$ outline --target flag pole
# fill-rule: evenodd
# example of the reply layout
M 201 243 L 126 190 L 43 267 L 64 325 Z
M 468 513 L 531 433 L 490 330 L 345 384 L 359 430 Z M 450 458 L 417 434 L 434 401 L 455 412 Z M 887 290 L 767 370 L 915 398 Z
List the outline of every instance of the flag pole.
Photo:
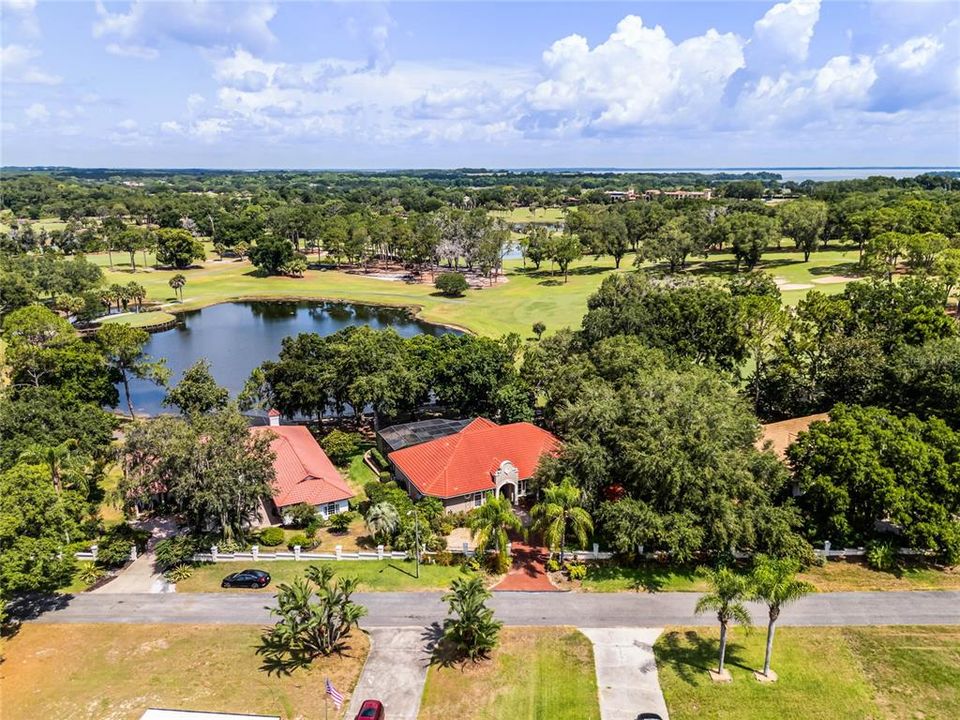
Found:
M 328 716 L 328 694 L 326 691 L 326 686 L 325 684 L 324 701 L 324 720 L 327 720 Z

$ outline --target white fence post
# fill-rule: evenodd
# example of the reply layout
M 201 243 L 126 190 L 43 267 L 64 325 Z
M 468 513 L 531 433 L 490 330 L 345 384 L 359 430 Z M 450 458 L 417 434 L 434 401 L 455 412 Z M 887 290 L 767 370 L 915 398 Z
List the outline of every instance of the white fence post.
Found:
M 462 544 L 462 550 L 464 555 L 467 556 L 469 553 L 469 549 L 468 542 L 464 541 Z
M 596 542 L 593 545 L 593 555 L 595 560 L 599 560 L 599 546 Z
M 339 561 L 342 559 L 342 545 L 337 545 L 336 544 L 335 549 L 336 560 Z
M 252 559 L 255 561 L 258 560 L 259 556 L 259 545 L 253 545 L 251 548 Z
M 91 549 L 92 559 L 95 563 L 98 557 L 98 551 L 99 549 L 97 544 L 92 544 Z
M 130 549 L 130 561 L 134 561 L 138 558 L 136 545 L 132 545 Z
M 507 554 L 508 556 L 512 556 L 512 542 L 508 542 L 507 547 Z
M 377 554 L 378 560 L 383 560 L 384 558 L 384 547 L 382 544 L 377 546 Z
M 216 562 L 218 559 L 218 548 L 216 545 L 212 545 L 210 549 L 211 551 L 211 557 L 213 562 Z
M 298 562 L 301 558 L 301 546 L 299 545 L 295 545 L 293 549 L 294 555 L 294 559 Z
M 825 557 L 828 556 L 831 549 L 831 543 L 829 540 L 825 540 L 827 541 L 824 541 L 824 551 Z

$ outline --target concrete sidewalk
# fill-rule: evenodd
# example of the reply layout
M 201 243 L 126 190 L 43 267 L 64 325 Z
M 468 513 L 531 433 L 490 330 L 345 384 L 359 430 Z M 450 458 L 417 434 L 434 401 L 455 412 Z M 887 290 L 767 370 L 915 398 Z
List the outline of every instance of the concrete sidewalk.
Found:
M 384 627 L 370 629 L 371 650 L 351 699 L 345 718 L 352 719 L 359 711 L 361 703 L 367 699 L 376 699 L 383 703 L 386 717 L 392 720 L 416 720 L 430 662 L 432 645 L 434 638 L 430 630 L 423 627 Z
M 602 720 L 634 720 L 643 713 L 655 713 L 668 720 L 666 704 L 660 687 L 653 649 L 653 644 L 662 632 L 661 628 L 619 628 L 580 628 L 581 632 L 589 638 L 593 644 Z

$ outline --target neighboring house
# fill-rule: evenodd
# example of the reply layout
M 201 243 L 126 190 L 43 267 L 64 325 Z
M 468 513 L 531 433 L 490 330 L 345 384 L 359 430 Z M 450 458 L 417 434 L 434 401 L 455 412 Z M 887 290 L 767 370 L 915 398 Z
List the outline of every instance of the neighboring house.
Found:
M 529 423 L 517 423 L 500 426 L 484 418 L 478 418 L 456 433 L 391 452 L 388 457 L 395 469 L 395 476 L 415 500 L 425 496 L 436 497 L 442 501 L 447 512 L 468 510 L 481 505 L 489 495 L 505 496 L 515 503 L 527 493 L 527 484 L 543 455 L 556 453 L 561 443 L 550 433 Z
M 280 426 L 278 415 L 270 415 L 270 426 L 250 427 L 251 434 L 268 433 L 275 435 L 271 442 L 271 448 L 275 454 L 275 481 L 272 501 L 268 501 L 264 512 L 267 524 L 279 524 L 284 516 L 284 509 L 300 503 L 306 503 L 314 506 L 319 514 L 325 517 L 348 511 L 348 502 L 354 495 L 330 460 L 306 427 L 297 425 Z

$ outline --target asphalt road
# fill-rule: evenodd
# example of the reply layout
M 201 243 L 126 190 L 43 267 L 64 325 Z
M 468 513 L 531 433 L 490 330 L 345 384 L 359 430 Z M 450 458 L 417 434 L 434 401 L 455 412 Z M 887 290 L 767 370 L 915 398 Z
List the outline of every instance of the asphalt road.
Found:
M 555 592 L 551 593 L 495 593 L 491 602 L 498 618 L 509 625 L 572 625 L 584 627 L 661 627 L 667 625 L 712 625 L 717 621 L 711 615 L 695 616 L 693 610 L 698 597 L 696 593 L 634 593 L 596 594 Z M 129 594 L 79 594 L 36 606 L 33 621 L 48 623 L 122 623 L 267 624 L 271 618 L 266 606 L 274 601 L 270 595 L 237 592 L 221 593 Z M 930 624 L 937 625 L 960 625 L 960 591 L 934 592 L 870 592 L 813 594 L 784 609 L 779 622 L 783 625 L 805 626 Z M 356 593 L 354 599 L 369 609 L 361 625 L 368 627 L 423 627 L 442 622 L 447 610 L 438 593 Z M 752 605 L 755 624 L 766 624 L 766 608 Z

